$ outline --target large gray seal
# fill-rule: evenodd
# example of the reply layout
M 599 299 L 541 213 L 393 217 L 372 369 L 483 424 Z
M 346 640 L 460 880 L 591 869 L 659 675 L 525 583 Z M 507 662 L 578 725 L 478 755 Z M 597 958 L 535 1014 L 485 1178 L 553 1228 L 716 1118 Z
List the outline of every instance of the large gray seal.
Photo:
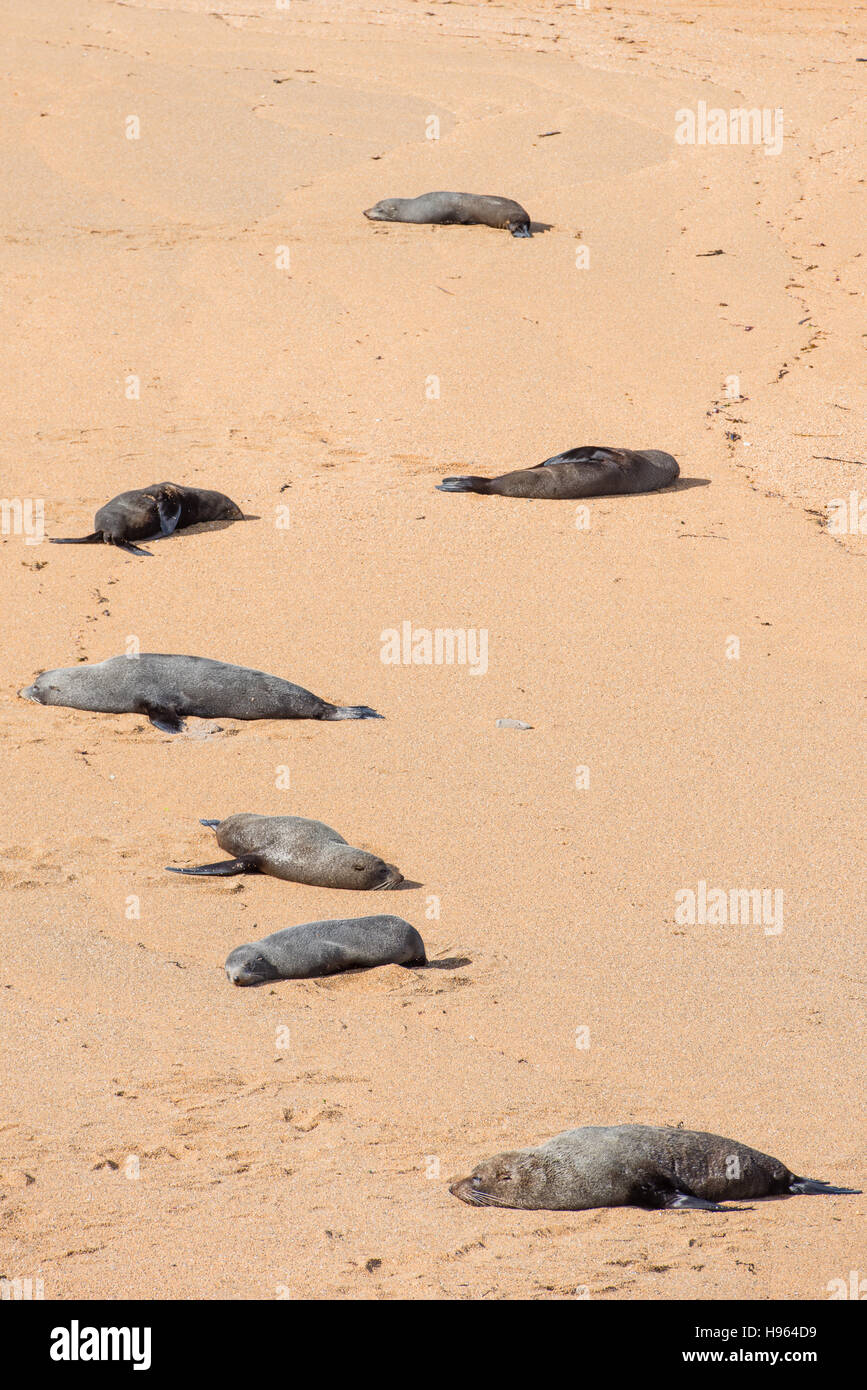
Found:
M 382 200 L 363 212 L 369 220 L 427 224 L 480 224 L 499 229 L 507 229 L 514 237 L 531 237 L 530 217 L 521 205 L 510 199 L 494 196 L 439 191 L 425 194 L 410 199 L 390 198 Z
M 679 477 L 679 465 L 671 455 L 657 450 L 637 451 L 596 446 L 581 446 L 556 455 L 531 468 L 518 470 L 490 479 L 478 476 L 458 476 L 445 478 L 437 487 L 444 492 L 471 492 L 519 498 L 550 499 L 577 499 L 600 496 L 651 492 L 668 486 Z
M 327 920 L 304 924 L 271 934 L 259 941 L 234 948 L 224 964 L 228 978 L 235 986 L 257 985 L 280 979 L 308 978 L 388 964 L 407 966 L 426 965 L 426 953 L 419 931 L 397 916 L 377 915 L 362 918 Z
M 74 544 L 109 543 L 136 555 L 147 556 L 151 553 L 142 549 L 132 542 L 171 535 L 175 531 L 201 523 L 219 520 L 244 520 L 243 512 L 229 497 L 219 492 L 164 482 L 118 494 L 95 513 L 93 532 L 87 536 L 72 538 L 53 538 L 53 543 Z
M 479 1164 L 470 1176 L 450 1186 L 452 1194 L 471 1205 L 526 1209 L 583 1210 L 599 1207 L 632 1206 L 647 1208 L 725 1210 L 719 1202 L 789 1194 L 850 1194 L 855 1190 L 795 1176 L 780 1160 L 719 1135 L 665 1127 L 626 1125 L 585 1127 L 567 1131 L 536 1147 L 500 1154 Z
M 96 664 L 54 669 L 41 674 L 32 685 L 18 692 L 22 697 L 44 705 L 57 705 L 98 712 L 143 714 L 159 730 L 175 734 L 182 730 L 186 716 L 205 718 L 353 720 L 383 717 L 367 706 L 334 706 L 305 689 L 276 676 L 206 658 L 185 655 L 143 654 L 135 657 L 118 656 Z
M 395 889 L 404 881 L 398 869 L 372 854 L 352 847 L 336 831 L 319 821 L 293 816 L 270 817 L 251 813 L 238 813 L 221 820 L 204 820 L 200 823 L 214 829 L 219 846 L 235 857 L 215 863 L 189 868 L 168 867 L 174 873 L 202 876 L 228 876 L 247 873 L 264 873 L 282 879 L 313 886 L 369 891 Z

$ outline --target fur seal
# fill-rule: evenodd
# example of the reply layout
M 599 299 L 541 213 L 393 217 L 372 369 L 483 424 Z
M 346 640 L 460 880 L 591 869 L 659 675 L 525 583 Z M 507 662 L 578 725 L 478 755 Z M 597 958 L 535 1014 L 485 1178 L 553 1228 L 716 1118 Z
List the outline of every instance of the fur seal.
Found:
M 243 512 L 230 498 L 218 492 L 164 482 L 118 494 L 95 513 L 93 532 L 87 536 L 74 538 L 53 538 L 51 543 L 86 544 L 103 542 L 114 545 L 135 555 L 147 556 L 151 553 L 140 548 L 132 542 L 170 535 L 175 531 L 199 523 L 218 520 L 243 520 Z
M 428 193 L 411 199 L 391 198 L 382 200 L 363 212 L 369 220 L 427 224 L 480 224 L 499 229 L 507 229 L 514 237 L 531 237 L 530 219 L 525 209 L 513 200 L 495 196 L 440 191 Z
M 307 978 L 387 964 L 410 966 L 426 964 L 425 947 L 418 930 L 397 916 L 377 915 L 362 918 L 317 921 L 276 932 L 256 942 L 240 946 L 230 953 L 225 963 L 227 977 L 234 985 L 256 985 L 280 979 Z
M 320 887 L 371 891 L 393 889 L 404 881 L 398 869 L 370 853 L 351 847 L 336 831 L 319 821 L 293 816 L 269 817 L 251 813 L 238 813 L 221 820 L 204 820 L 200 823 L 214 829 L 219 846 L 236 858 L 190 868 L 167 867 L 174 873 L 203 876 L 228 876 L 246 873 L 265 873 L 284 880 Z
M 98 712 L 143 714 L 160 730 L 173 734 L 182 731 L 187 715 L 201 718 L 334 720 L 383 718 L 367 706 L 334 706 L 305 689 L 276 676 L 206 658 L 185 655 L 143 654 L 136 657 L 118 656 L 93 665 L 83 665 L 46 671 L 30 686 L 18 692 L 22 697 L 44 705 L 57 705 Z
M 669 486 L 679 475 L 679 465 L 671 455 L 657 450 L 636 451 L 596 446 L 581 446 L 556 455 L 537 465 L 489 479 L 478 476 L 458 476 L 445 478 L 437 487 L 444 492 L 471 492 L 519 498 L 554 499 L 565 500 L 599 496 L 650 492 Z
M 478 1165 L 470 1176 L 451 1185 L 450 1192 L 467 1204 L 525 1209 L 576 1210 L 615 1206 L 636 1206 L 651 1209 L 696 1209 L 721 1211 L 720 1201 L 790 1194 L 848 1194 L 857 1191 L 795 1176 L 782 1162 L 761 1152 L 717 1135 L 666 1127 L 625 1125 L 617 1126 L 590 1126 L 566 1131 L 538 1147 L 500 1154 Z

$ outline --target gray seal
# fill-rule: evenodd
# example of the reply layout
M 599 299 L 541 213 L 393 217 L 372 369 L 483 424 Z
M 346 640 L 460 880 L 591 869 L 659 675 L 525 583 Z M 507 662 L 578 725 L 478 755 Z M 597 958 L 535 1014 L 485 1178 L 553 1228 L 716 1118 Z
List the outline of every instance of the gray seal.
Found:
M 437 487 L 444 492 L 470 492 L 520 498 L 567 500 L 608 495 L 645 493 L 669 486 L 679 475 L 679 465 L 671 455 L 657 450 L 637 451 L 596 446 L 581 446 L 556 455 L 531 468 L 518 470 L 490 479 L 478 476 L 458 476 L 445 478 Z
M 425 194 L 410 199 L 390 198 L 382 200 L 363 212 L 369 220 L 427 224 L 480 224 L 499 229 L 507 229 L 514 237 L 531 237 L 530 217 L 520 204 L 510 199 L 494 196 L 439 191 Z
M 118 494 L 95 513 L 93 532 L 87 536 L 72 538 L 53 538 L 52 543 L 75 544 L 109 543 L 138 556 L 147 556 L 151 553 L 135 545 L 134 541 L 154 539 L 197 524 L 219 520 L 244 520 L 243 512 L 229 497 L 219 492 L 164 482 Z
M 720 1201 L 793 1194 L 850 1194 L 856 1191 L 796 1176 L 780 1161 L 759 1151 L 714 1134 L 664 1127 L 624 1125 L 587 1127 L 566 1131 L 538 1147 L 500 1154 L 478 1165 L 470 1176 L 450 1186 L 451 1193 L 467 1204 L 537 1210 L 584 1210 L 598 1207 L 635 1206 L 651 1209 L 696 1209 L 721 1211 Z
M 395 889 L 404 881 L 398 869 L 372 854 L 352 847 L 336 831 L 319 821 L 293 816 L 270 817 L 251 813 L 238 813 L 221 820 L 202 820 L 201 824 L 215 829 L 218 845 L 234 857 L 220 862 L 188 868 L 167 867 L 174 873 L 201 876 L 229 876 L 247 873 L 265 873 L 284 880 L 320 887 L 369 891 Z
M 426 965 L 426 955 L 423 941 L 417 930 L 398 916 L 377 915 L 362 918 L 317 921 L 276 932 L 256 942 L 237 947 L 227 957 L 225 968 L 229 981 L 238 986 L 257 985 L 276 980 L 325 976 L 348 970 L 368 968 L 388 964 L 407 966 Z
M 33 684 L 18 693 L 24 698 L 39 703 L 107 713 L 132 713 L 145 715 L 155 727 L 170 734 L 181 732 L 186 716 L 203 718 L 352 720 L 383 717 L 367 706 L 334 706 L 305 689 L 276 676 L 206 658 L 185 655 L 143 654 L 136 657 L 118 656 L 96 664 L 54 669 L 40 675 Z

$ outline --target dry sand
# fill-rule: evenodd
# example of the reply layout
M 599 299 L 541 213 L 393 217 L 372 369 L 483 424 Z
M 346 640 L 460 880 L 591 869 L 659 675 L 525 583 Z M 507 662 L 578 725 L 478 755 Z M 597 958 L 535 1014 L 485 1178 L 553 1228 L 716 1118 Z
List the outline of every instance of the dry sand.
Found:
M 857 827 L 862 821 L 863 535 L 828 535 L 825 508 L 864 484 L 863 263 L 863 27 L 848 4 L 651 4 L 636 8 L 398 0 L 340 3 L 192 0 L 2 0 L 8 80 L 3 85 L 3 496 L 45 499 L 48 535 L 83 534 L 97 506 L 122 489 L 163 479 L 224 489 L 258 520 L 159 542 L 148 561 L 99 546 L 55 550 L 3 535 L 3 887 L 0 1275 L 44 1278 L 45 1298 L 549 1298 L 587 1288 L 599 1298 L 826 1298 L 828 1282 L 863 1267 L 863 1196 L 766 1202 L 731 1214 L 472 1210 L 449 1197 L 446 1183 L 485 1155 L 585 1123 L 685 1123 L 758 1145 L 807 1175 L 867 1187 L 859 1134 L 861 1012 Z M 200 653 L 277 672 L 337 702 L 368 702 L 387 716 L 379 723 L 236 724 L 171 739 L 139 718 L 37 708 L 15 697 L 38 669 L 117 655 L 131 636 L 146 650 Z M 258 877 L 210 882 L 167 875 L 162 866 L 218 858 L 198 819 L 243 810 L 319 817 L 424 885 L 391 895 L 339 894 Z M 233 991 L 221 964 L 234 945 L 300 921 L 388 910 L 418 925 L 438 966 Z M 584 442 L 670 449 L 691 484 L 655 496 L 593 501 L 588 530 L 576 529 L 575 505 L 444 495 L 433 484 L 449 472 L 499 473 Z M 547 230 L 524 242 L 487 229 L 373 226 L 360 213 L 380 197 L 465 188 L 518 198 Z M 783 109 L 784 149 L 677 145 L 675 111 L 698 103 Z M 379 633 L 402 624 L 488 629 L 489 670 L 383 665 Z M 678 925 L 674 894 L 698 884 L 784 891 L 784 927 Z M 498 717 L 526 719 L 531 732 L 495 729 Z

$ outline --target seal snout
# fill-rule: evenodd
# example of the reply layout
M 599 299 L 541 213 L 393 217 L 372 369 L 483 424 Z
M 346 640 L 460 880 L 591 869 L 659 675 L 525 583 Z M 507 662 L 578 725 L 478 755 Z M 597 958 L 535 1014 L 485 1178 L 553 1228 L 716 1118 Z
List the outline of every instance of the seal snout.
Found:
M 449 1188 L 450 1194 L 470 1205 L 478 1206 L 487 1205 L 486 1196 L 478 1187 L 474 1186 L 473 1177 L 471 1176 L 454 1182 Z
M 380 880 L 375 886 L 374 891 L 381 891 L 394 889 L 404 882 L 404 877 L 396 867 L 389 864 L 384 864 Z

